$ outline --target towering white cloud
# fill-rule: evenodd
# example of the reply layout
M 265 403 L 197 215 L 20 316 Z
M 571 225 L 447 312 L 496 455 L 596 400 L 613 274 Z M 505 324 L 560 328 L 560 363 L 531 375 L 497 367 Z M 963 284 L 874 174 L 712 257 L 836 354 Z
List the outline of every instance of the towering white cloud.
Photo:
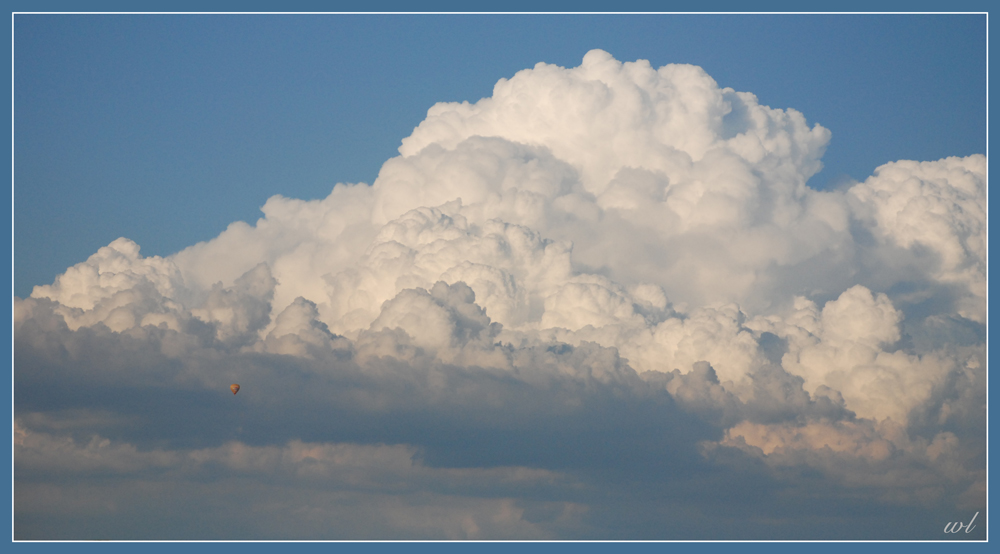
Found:
M 606 506 L 571 491 L 622 478 L 678 488 L 703 465 L 729 468 L 735 458 L 765 469 L 750 479 L 783 483 L 795 499 L 808 488 L 791 467 L 819 471 L 831 486 L 865 482 L 875 489 L 865 501 L 906 505 L 979 506 L 984 424 L 986 253 L 985 156 L 887 164 L 846 191 L 816 191 L 805 184 L 817 172 L 830 132 L 795 111 L 763 107 L 754 95 L 721 87 L 698 66 L 620 62 L 595 49 L 574 69 L 541 64 L 498 82 L 491 97 L 476 102 L 436 104 L 371 184 L 338 184 L 326 199 L 305 201 L 273 196 L 254 226 L 236 222 L 216 238 L 164 258 L 140 256 L 138 244 L 121 238 L 23 299 L 15 299 L 15 394 L 21 466 L 60 450 L 85 459 L 93 450 L 42 425 L 56 408 L 36 397 L 40 389 L 116 382 L 95 360 L 128 351 L 130 391 L 158 386 L 189 402 L 239 378 L 246 383 L 238 398 L 260 409 L 253 446 L 209 430 L 174 435 L 183 425 L 113 402 L 129 418 L 161 418 L 156 455 L 135 450 L 143 440 L 106 422 L 93 428 L 124 442 L 92 459 L 98 466 L 134 475 L 134 467 L 201 467 L 215 459 L 232 469 L 237 451 L 268 462 L 252 471 L 292 481 L 305 474 L 350 490 L 352 478 L 338 469 L 355 451 L 404 464 L 391 477 L 416 488 L 495 468 L 560 482 L 545 509 L 513 490 L 500 497 L 462 482 L 442 497 L 441 520 L 418 522 L 414 511 L 398 508 L 410 523 L 386 522 L 381 529 L 419 537 L 422 524 L 442 536 L 582 536 Z M 391 491 L 379 490 L 362 501 L 392 511 Z M 568 484 L 556 470 L 569 469 L 590 485 Z M 900 494 L 906 482 L 919 482 L 924 494 Z M 457 523 L 459 504 L 481 515 Z M 371 452 L 355 443 L 395 443 Z M 423 455 L 428 468 L 405 461 Z
M 929 277 L 939 283 L 955 286 L 959 289 L 956 312 L 962 316 L 983 323 L 986 316 L 987 211 L 986 194 L 986 159 L 982 155 L 965 158 L 949 158 L 935 162 L 900 161 L 879 167 L 874 176 L 850 189 L 850 194 L 859 201 L 859 216 L 875 220 L 871 229 L 878 239 L 913 251 L 921 258 L 928 258 Z

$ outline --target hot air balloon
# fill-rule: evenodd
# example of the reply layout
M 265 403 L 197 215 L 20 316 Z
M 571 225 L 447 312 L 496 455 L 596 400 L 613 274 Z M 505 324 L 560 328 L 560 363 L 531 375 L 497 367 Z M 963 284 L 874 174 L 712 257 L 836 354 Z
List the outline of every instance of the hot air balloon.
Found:
M 238 384 L 232 384 L 230 387 L 230 388 L 234 395 L 240 390 L 240 385 Z

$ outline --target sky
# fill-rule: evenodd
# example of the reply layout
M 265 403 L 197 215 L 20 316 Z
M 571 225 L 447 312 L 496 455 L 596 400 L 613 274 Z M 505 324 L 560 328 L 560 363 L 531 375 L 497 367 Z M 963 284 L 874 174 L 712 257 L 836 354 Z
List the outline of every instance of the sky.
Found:
M 694 16 L 193 16 L 21 15 L 14 17 L 14 537 L 22 539 L 983 539 L 986 527 L 986 28 L 984 16 Z M 942 527 L 980 513 L 970 533 L 944 534 Z
M 374 182 L 380 168 L 438 101 L 476 101 L 491 94 L 495 82 L 540 62 L 575 67 L 587 51 L 598 47 L 627 62 L 646 58 L 655 68 L 672 62 L 700 65 L 722 86 L 755 93 L 768 107 L 796 109 L 832 132 L 822 170 L 808 182 L 814 188 L 837 186 L 847 179 L 864 180 L 881 164 L 900 159 L 930 160 L 985 152 L 985 26 L 974 16 L 434 16 L 35 16 L 19 16 L 14 26 L 15 257 L 14 294 L 22 297 L 120 236 L 136 240 L 147 254 L 165 256 L 217 235 L 234 221 L 256 222 L 265 201 L 274 194 L 305 199 L 325 198 L 336 183 Z

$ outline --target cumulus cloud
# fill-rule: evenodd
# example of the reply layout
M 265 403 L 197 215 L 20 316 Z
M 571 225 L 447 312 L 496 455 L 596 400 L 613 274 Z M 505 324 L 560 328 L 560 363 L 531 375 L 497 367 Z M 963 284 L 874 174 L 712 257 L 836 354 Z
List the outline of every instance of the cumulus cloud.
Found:
M 850 198 L 859 203 L 859 216 L 873 219 L 872 232 L 878 240 L 913 251 L 916 257 L 927 260 L 929 278 L 941 287 L 950 285 L 956 289 L 953 311 L 963 317 L 982 323 L 986 316 L 986 264 L 987 260 L 986 157 L 973 156 L 965 159 L 949 158 L 935 162 L 900 161 L 879 167 L 873 176 L 850 189 Z
M 256 224 L 235 223 L 217 237 L 167 257 L 143 257 L 135 242 L 121 238 L 14 304 L 15 438 L 15 534 L 21 537 L 80 538 L 90 527 L 115 538 L 822 538 L 928 538 L 958 510 L 985 508 L 986 157 L 889 163 L 846 191 L 816 191 L 806 183 L 819 169 L 830 132 L 798 112 L 762 106 L 753 94 L 723 88 L 697 66 L 620 62 L 595 49 L 574 69 L 540 63 L 498 83 L 489 99 L 434 105 L 372 184 L 338 184 L 324 200 L 270 198 Z M 238 500 L 233 516 L 205 516 L 226 502 L 200 500 L 201 516 L 191 519 L 178 506 L 225 491 Z M 142 537 L 111 523 L 124 510 L 138 523 L 167 513 L 173 519 Z M 161 492 L 175 485 L 178 493 L 160 509 L 127 492 L 130 486 Z M 884 526 L 856 525 L 878 506 Z M 276 522 L 257 527 L 233 522 L 240 517 Z

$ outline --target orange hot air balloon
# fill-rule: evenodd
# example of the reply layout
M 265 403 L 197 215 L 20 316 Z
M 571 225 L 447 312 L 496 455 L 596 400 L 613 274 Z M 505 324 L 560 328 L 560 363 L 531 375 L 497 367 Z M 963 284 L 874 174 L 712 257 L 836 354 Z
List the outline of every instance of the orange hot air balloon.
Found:
M 234 395 L 240 390 L 240 385 L 238 384 L 232 384 L 230 387 L 230 388 Z

